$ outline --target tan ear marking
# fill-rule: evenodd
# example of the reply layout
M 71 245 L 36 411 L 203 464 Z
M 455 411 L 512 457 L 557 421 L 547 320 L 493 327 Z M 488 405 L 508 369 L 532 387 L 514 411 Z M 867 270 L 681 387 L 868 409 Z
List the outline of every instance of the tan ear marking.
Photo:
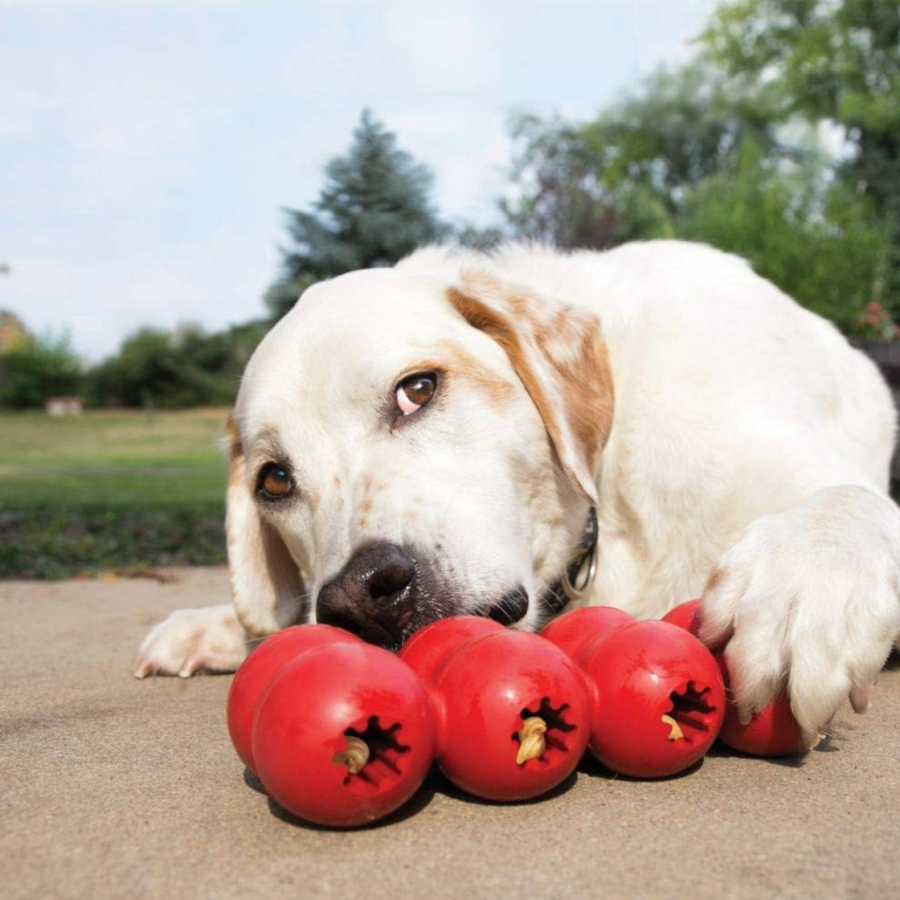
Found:
M 507 320 L 484 303 L 476 298 L 464 293 L 455 287 L 450 287 L 448 291 L 448 298 L 452 304 L 468 323 L 477 329 L 486 332 L 496 339 L 505 338 L 510 328 Z
M 706 594 L 715 590 L 724 578 L 724 574 L 722 570 L 715 566 L 710 573 L 707 580 L 703 593 Z
M 448 294 L 450 301 L 470 325 L 486 333 L 502 347 L 511 361 L 515 370 L 546 423 L 548 419 L 544 412 L 550 412 L 550 406 L 543 389 L 526 360 L 526 356 L 517 333 L 509 319 L 494 310 L 482 301 L 463 293 L 456 288 L 450 287 Z
M 576 439 L 583 447 L 591 468 L 595 467 L 599 459 L 599 454 L 608 439 L 612 426 L 613 402 L 613 387 L 605 342 L 601 339 L 597 340 L 589 331 L 584 331 L 578 340 L 578 350 L 570 361 L 562 362 L 552 356 L 548 359 L 559 377 L 568 387 L 565 396 L 569 423 Z
M 551 301 L 517 286 L 506 285 L 487 272 L 467 271 L 462 274 L 462 288 L 452 287 L 447 290 L 448 301 L 468 323 L 488 335 L 502 347 L 540 415 L 563 466 L 590 501 L 597 502 L 594 480 L 601 452 L 609 437 L 613 420 L 614 394 L 610 364 L 599 317 L 581 309 Z
M 225 434 L 228 441 L 229 454 L 229 458 L 233 460 L 244 453 L 235 414 L 233 410 L 227 417 L 224 427 Z

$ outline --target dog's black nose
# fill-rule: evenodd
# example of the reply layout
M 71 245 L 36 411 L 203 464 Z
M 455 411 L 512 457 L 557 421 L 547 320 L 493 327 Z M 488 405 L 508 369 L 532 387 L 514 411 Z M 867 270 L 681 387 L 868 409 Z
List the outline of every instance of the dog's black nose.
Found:
M 321 589 L 317 597 L 316 614 L 318 622 L 344 628 L 370 642 L 390 647 L 399 646 L 406 627 L 415 612 L 416 592 L 416 571 L 413 561 L 405 551 L 397 545 L 388 543 L 375 543 L 359 549 L 334 579 Z
M 528 594 L 524 586 L 518 585 L 507 593 L 487 611 L 487 616 L 505 626 L 511 625 L 522 619 L 527 614 L 529 601 Z

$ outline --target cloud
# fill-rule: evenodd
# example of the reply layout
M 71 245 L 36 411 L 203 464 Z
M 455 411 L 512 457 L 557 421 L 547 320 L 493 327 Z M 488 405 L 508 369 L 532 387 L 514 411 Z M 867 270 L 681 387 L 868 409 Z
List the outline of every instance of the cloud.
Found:
M 37 125 L 33 116 L 20 112 L 6 110 L 8 111 L 0 111 L 0 138 L 11 140 L 22 140 L 34 137 L 37 133 Z
M 182 9 L 192 7 L 211 7 L 234 8 L 241 6 L 247 0 L 0 0 L 0 7 L 38 9 L 89 10 L 93 9 L 106 10 L 110 9 L 121 12 L 131 9 L 144 9 L 158 7 L 178 7 Z
M 450 5 L 427 5 L 409 0 L 384 0 L 371 4 L 337 2 L 315 6 L 304 19 L 304 30 L 293 39 L 280 79 L 291 91 L 317 104 L 326 96 L 342 104 L 384 106 L 385 101 L 403 96 L 433 97 L 430 103 L 451 95 L 480 90 L 498 77 L 501 58 L 490 8 L 480 10 L 468 0 Z
M 635 15 L 640 25 L 640 30 L 636 37 L 636 46 L 642 74 L 648 75 L 663 63 L 672 66 L 683 64 L 695 56 L 697 51 L 694 40 L 702 30 L 709 17 L 720 4 L 719 0 L 679 0 L 678 4 L 667 0 L 643 0 L 635 6 Z
M 139 196 L 145 200 L 184 178 L 200 145 L 200 132 L 195 111 L 185 103 L 161 97 L 148 85 L 129 88 L 112 88 L 101 91 L 86 99 L 73 111 L 67 136 L 77 156 L 72 170 L 76 182 L 89 189 L 98 205 L 108 201 L 127 202 Z
M 11 274 L 0 282 L 0 308 L 9 308 L 21 316 L 29 328 L 39 333 L 69 329 L 77 350 L 94 362 L 115 351 L 124 336 L 145 325 L 171 328 L 184 321 L 196 321 L 213 330 L 261 316 L 264 310 L 260 298 L 274 271 L 275 251 L 267 244 L 230 246 L 226 235 L 213 235 L 207 240 L 161 258 L 154 249 L 135 248 L 130 255 L 109 259 L 61 260 L 56 253 L 15 254 Z
M 0 134 L 10 142 L 5 173 L 15 166 L 14 178 L 32 177 L 35 200 L 51 184 L 54 207 L 104 210 L 114 205 L 158 200 L 189 173 L 201 141 L 196 110 L 184 93 L 173 71 L 159 66 L 159 52 L 167 49 L 163 40 L 134 46 L 134 36 L 141 33 L 139 23 L 99 16 L 94 26 L 91 18 L 47 15 L 28 7 L 30 16 L 14 16 L 0 43 L 0 92 L 2 99 Z M 21 187 L 15 183 L 5 191 L 7 198 Z
M 472 110 L 461 103 L 451 107 L 422 110 L 412 108 L 388 113 L 389 126 L 397 132 L 402 147 L 408 150 L 418 159 L 426 162 L 436 175 L 435 192 L 439 209 L 456 217 L 473 218 L 484 224 L 496 218 L 494 204 L 503 186 L 505 169 L 510 158 L 511 144 L 506 132 L 504 117 L 500 111 L 490 109 Z
M 280 205 L 305 206 L 319 194 L 325 160 L 346 150 L 361 108 L 368 105 L 398 134 L 399 144 L 436 172 L 435 196 L 442 215 L 491 222 L 511 150 L 505 124 L 510 109 L 520 108 L 584 119 L 619 90 L 684 47 L 683 35 L 696 33 L 714 0 L 636 0 L 632 4 L 466 0 L 444 7 L 407 0 L 266 3 L 232 0 L 0 0 L 5 12 L 0 44 L 0 137 L 4 137 L 0 187 L 5 206 L 0 225 L 0 254 L 14 266 L 11 276 L 0 279 L 0 306 L 13 306 L 37 329 L 69 322 L 77 346 L 93 357 L 113 351 L 122 336 L 144 322 L 170 327 L 182 319 L 196 319 L 213 328 L 261 314 L 260 295 L 278 268 L 276 245 L 283 237 Z
M 444 92 L 476 89 L 496 77 L 500 54 L 496 51 L 489 5 L 460 1 L 450 4 L 436 4 L 425 12 L 421 3 L 416 0 L 391 0 L 380 5 L 385 26 L 385 38 L 403 55 L 406 66 L 414 76 L 416 89 L 436 89 Z
M 54 112 L 57 102 L 43 92 L 30 88 L 21 87 L 9 81 L 8 67 L 6 72 L 0 70 L 0 79 L 5 77 L 7 81 L 2 90 L 2 110 L 0 110 L 0 136 L 11 141 L 29 141 L 39 136 L 44 123 Z

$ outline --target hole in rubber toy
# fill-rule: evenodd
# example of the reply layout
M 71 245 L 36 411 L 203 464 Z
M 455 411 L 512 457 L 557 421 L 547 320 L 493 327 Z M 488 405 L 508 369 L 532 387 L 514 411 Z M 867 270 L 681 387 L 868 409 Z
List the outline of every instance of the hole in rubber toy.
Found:
M 402 774 L 402 754 L 407 753 L 412 747 L 399 743 L 397 733 L 403 729 L 398 721 L 386 728 L 381 725 L 378 716 L 370 716 L 364 728 L 349 727 L 343 732 L 347 746 L 335 753 L 333 759 L 335 763 L 347 767 L 348 773 L 344 779 L 344 785 L 358 793 L 369 793 L 378 790 L 385 780 L 398 780 Z
M 717 709 L 706 702 L 706 695 L 712 690 L 708 686 L 697 689 L 694 681 L 689 681 L 683 692 L 672 691 L 669 697 L 673 706 L 661 717 L 663 722 L 669 726 L 671 730 L 668 736 L 668 741 L 681 740 L 692 743 L 691 731 L 694 730 L 706 733 L 710 730 L 706 718 Z

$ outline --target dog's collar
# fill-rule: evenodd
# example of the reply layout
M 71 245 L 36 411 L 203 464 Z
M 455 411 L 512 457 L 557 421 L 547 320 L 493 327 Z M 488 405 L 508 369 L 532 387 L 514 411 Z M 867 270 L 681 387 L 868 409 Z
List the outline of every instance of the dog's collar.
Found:
M 591 507 L 585 529 L 574 556 L 564 571 L 560 583 L 561 591 L 551 591 L 545 602 L 550 612 L 554 614 L 558 613 L 571 601 L 580 600 L 593 582 L 596 574 L 597 565 L 598 523 L 595 507 Z

